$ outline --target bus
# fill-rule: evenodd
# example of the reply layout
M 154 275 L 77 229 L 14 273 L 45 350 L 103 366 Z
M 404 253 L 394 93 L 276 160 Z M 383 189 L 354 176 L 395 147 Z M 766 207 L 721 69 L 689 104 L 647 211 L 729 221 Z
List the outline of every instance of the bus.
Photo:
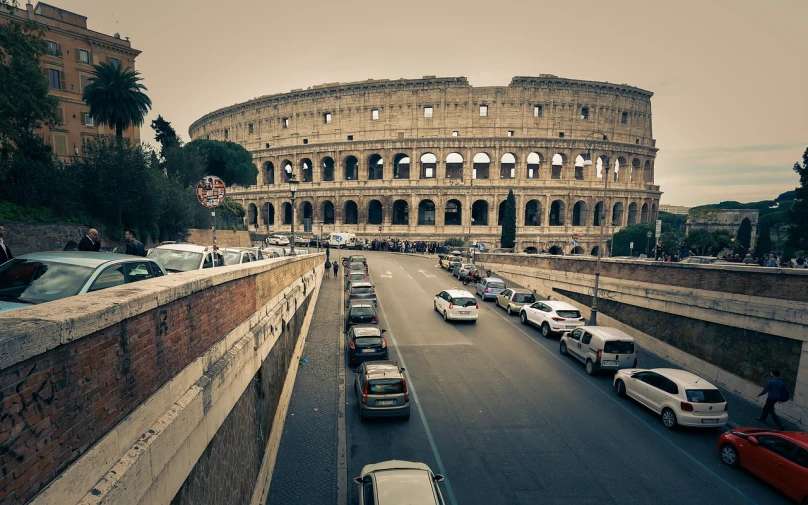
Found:
M 328 242 L 330 247 L 337 247 L 341 248 L 352 247 L 356 244 L 356 236 L 354 233 L 336 232 L 331 232 L 328 237 Z M 337 237 L 341 237 L 338 242 Z

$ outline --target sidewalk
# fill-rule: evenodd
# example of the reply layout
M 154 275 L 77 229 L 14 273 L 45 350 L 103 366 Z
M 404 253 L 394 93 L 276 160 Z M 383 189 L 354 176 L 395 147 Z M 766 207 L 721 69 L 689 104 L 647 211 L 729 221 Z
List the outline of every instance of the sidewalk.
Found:
M 336 505 L 338 499 L 338 442 L 340 349 L 337 338 L 341 323 L 340 302 L 343 286 L 341 280 L 333 280 L 333 274 L 331 279 L 323 278 L 303 353 L 306 362 L 300 362 L 286 418 L 268 495 L 267 505 L 310 504 Z

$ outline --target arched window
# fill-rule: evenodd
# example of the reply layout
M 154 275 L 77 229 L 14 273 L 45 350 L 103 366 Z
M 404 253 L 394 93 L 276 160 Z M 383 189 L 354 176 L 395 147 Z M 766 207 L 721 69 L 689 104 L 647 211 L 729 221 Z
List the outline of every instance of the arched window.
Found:
M 323 175 L 322 181 L 334 181 L 334 166 L 335 164 L 333 158 L 329 157 L 325 157 L 322 159 Z
M 294 173 L 294 169 L 292 164 L 290 160 L 285 160 L 282 164 L 282 168 L 283 172 L 284 182 L 286 182 L 292 178 Z
M 270 161 L 266 161 L 263 166 L 264 170 L 264 183 L 267 185 L 275 185 L 275 171 L 274 164 Z
M 331 224 L 335 224 L 335 209 L 334 205 L 331 201 L 327 200 L 322 203 L 320 207 L 320 211 L 322 218 L 322 224 L 328 225 Z
M 488 226 L 488 213 L 489 209 L 488 202 L 484 200 L 477 200 L 472 204 L 471 217 L 472 218 L 471 225 L 474 226 Z
M 585 226 L 585 218 L 587 211 L 587 204 L 583 201 L 577 201 L 573 207 L 572 226 Z
M 411 164 L 409 156 L 403 153 L 399 153 L 394 157 L 393 178 L 396 179 L 409 179 L 410 175 L 410 164 Z
M 383 220 L 383 209 L 382 205 L 380 201 L 374 199 L 369 202 L 368 207 L 368 214 L 367 223 L 377 225 L 382 224 Z
M 563 177 L 562 169 L 564 164 L 566 163 L 566 158 L 564 154 L 558 153 L 552 157 L 551 176 L 552 179 L 562 179 Z
M 261 215 L 264 225 L 267 226 L 274 225 L 275 219 L 275 211 L 274 207 L 271 203 L 267 202 L 262 207 Z
M 462 180 L 463 174 L 463 165 L 464 159 L 459 153 L 453 152 L 448 155 L 446 159 L 446 173 L 445 175 L 447 179 L 453 179 Z
M 525 217 L 524 221 L 526 226 L 541 226 L 541 220 L 542 212 L 541 203 L 537 200 L 530 200 L 525 207 Z
M 556 200 L 552 202 L 550 209 L 549 222 L 549 226 L 563 226 L 564 222 L 565 206 L 563 201 L 559 200 Z
M 613 178 L 614 182 L 619 182 L 622 176 L 621 169 L 625 169 L 629 166 L 626 158 L 620 156 L 617 160 L 614 166 L 614 176 Z
M 641 213 L 641 223 L 649 223 L 649 207 L 647 203 L 642 204 Z
M 516 164 L 516 156 L 512 153 L 506 153 L 501 157 L 500 164 L 500 179 L 511 179 L 515 178 Z
M 300 163 L 300 167 L 302 176 L 302 182 L 312 182 L 312 172 L 313 172 L 312 168 L 313 166 L 311 160 L 307 158 L 303 158 Z
M 604 214 L 604 202 L 600 201 L 596 203 L 594 210 L 593 222 L 593 226 L 600 226 L 601 222 L 601 219 L 605 217 Z
M 628 210 L 628 218 L 627 225 L 637 224 L 638 205 L 635 203 L 630 203 Z
M 369 157 L 368 162 L 368 180 L 383 180 L 383 161 L 382 157 L 378 154 L 374 154 Z
M 358 208 L 356 203 L 352 200 L 347 200 L 344 205 L 343 220 L 343 224 L 358 224 Z
M 498 226 L 502 226 L 504 221 L 505 213 L 507 204 L 507 200 L 504 200 L 498 205 L 497 223 Z
M 631 182 L 644 179 L 641 170 L 641 161 L 637 158 L 632 159 L 631 169 L 629 177 L 629 182 Z
M 421 164 L 421 170 L 420 179 L 431 179 L 436 177 L 437 158 L 434 154 L 430 153 L 426 153 L 421 156 L 420 160 Z
M 460 226 L 462 223 L 462 209 L 460 201 L 453 199 L 448 201 L 445 208 L 444 223 L 445 226 Z
M 643 172 L 642 181 L 650 183 L 654 182 L 653 181 L 653 169 L 652 164 L 650 160 L 646 160 Z
M 477 153 L 473 158 L 473 168 L 472 179 L 489 179 L 490 157 L 485 153 Z
M 313 209 L 312 204 L 308 201 L 304 201 L 300 203 L 298 210 L 299 213 L 298 220 L 300 224 L 305 224 L 307 219 L 311 224 L 313 221 Z
M 576 180 L 584 180 L 584 158 L 580 155 L 578 155 L 575 160 L 575 172 L 574 176 Z
M 255 227 L 258 223 L 257 218 L 257 209 L 256 204 L 250 203 L 247 209 L 247 213 L 248 225 Z
M 548 250 L 549 254 L 556 255 L 563 255 L 563 250 L 561 247 L 557 246 L 553 246 Z
M 354 180 L 354 181 L 358 179 L 358 160 L 355 156 L 351 155 L 345 158 L 344 163 L 344 172 L 345 180 Z
M 428 199 L 420 201 L 418 208 L 418 225 L 435 225 L 435 205 L 433 201 Z
M 283 225 L 290 225 L 292 222 L 292 207 L 290 202 L 285 202 L 282 204 L 283 220 Z
M 612 226 L 622 226 L 623 218 L 623 214 L 624 208 L 622 202 L 616 202 L 613 208 L 612 219 Z
M 541 161 L 541 155 L 535 152 L 531 152 L 527 158 L 527 179 L 535 179 L 539 177 L 539 172 Z
M 395 225 L 409 225 L 409 205 L 407 201 L 399 199 L 395 201 L 393 205 L 392 224 Z

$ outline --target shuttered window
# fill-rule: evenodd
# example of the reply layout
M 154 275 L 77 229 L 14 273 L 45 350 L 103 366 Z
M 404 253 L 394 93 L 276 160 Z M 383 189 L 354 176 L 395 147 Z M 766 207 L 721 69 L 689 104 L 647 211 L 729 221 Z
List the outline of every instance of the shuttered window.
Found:
M 53 134 L 53 145 L 54 151 L 57 155 L 62 156 L 67 156 L 68 152 L 67 145 L 67 136 L 63 134 Z
M 76 53 L 77 59 L 78 62 L 86 64 L 90 64 L 91 63 L 90 58 L 90 53 L 88 50 L 82 49 L 78 49 Z
M 47 69 L 49 84 L 50 89 L 65 89 L 64 74 L 58 70 L 52 69 Z

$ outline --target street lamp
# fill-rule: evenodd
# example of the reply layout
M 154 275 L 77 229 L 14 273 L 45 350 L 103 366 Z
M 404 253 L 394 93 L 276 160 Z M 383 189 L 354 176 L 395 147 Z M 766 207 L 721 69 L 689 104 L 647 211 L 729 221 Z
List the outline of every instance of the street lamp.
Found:
M 590 325 L 597 326 L 597 305 L 601 262 L 604 236 L 608 181 L 608 175 L 610 164 L 610 156 L 604 154 L 603 157 L 602 177 L 604 181 L 604 189 L 602 210 L 603 214 L 600 220 L 600 225 L 598 249 L 596 264 L 595 277 L 591 310 Z M 599 141 L 595 139 L 595 135 L 602 135 L 602 142 L 607 142 L 606 146 L 608 149 L 608 136 L 604 133 L 600 131 L 594 131 L 585 137 L 584 140 L 587 150 L 584 161 L 584 166 L 592 166 L 591 152 L 598 146 Z
M 295 256 L 295 197 L 299 181 L 295 178 L 293 174 L 290 174 L 288 182 L 289 184 L 291 195 L 291 205 L 292 209 L 291 230 L 292 239 L 290 242 L 290 256 Z
M 646 258 L 647 257 L 649 256 L 650 248 L 650 239 L 652 235 L 652 232 L 648 230 L 647 234 Z

